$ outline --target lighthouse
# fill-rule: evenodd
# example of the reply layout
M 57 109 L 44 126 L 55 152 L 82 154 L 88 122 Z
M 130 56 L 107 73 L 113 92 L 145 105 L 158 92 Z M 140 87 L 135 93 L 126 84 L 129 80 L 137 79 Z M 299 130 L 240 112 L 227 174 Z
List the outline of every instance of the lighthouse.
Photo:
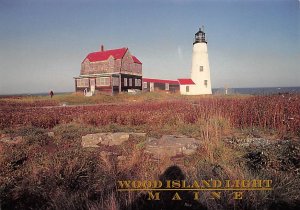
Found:
M 202 30 L 200 27 L 199 30 L 195 35 L 195 38 L 193 43 L 192 62 L 191 77 L 192 81 L 196 84 L 190 87 L 190 90 L 188 95 L 193 95 L 212 94 L 211 84 L 210 73 L 210 69 L 208 56 L 207 43 L 204 30 L 202 26 Z

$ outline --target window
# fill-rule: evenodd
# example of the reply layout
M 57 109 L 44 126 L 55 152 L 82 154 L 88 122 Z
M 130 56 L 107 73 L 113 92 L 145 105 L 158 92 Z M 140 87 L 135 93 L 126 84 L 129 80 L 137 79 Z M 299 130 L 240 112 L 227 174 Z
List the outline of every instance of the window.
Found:
M 132 78 L 129 78 L 129 86 L 132 87 Z
M 124 87 L 127 87 L 127 78 L 124 78 Z
M 207 80 L 204 80 L 204 84 L 207 88 L 208 82 Z
M 141 85 L 141 79 L 135 79 L 135 86 L 140 87 Z
M 165 86 L 165 90 L 167 90 L 168 92 L 169 88 L 169 83 L 166 83 Z
M 200 72 L 204 71 L 203 70 L 203 66 L 200 66 Z
M 119 86 L 119 78 L 117 77 L 113 77 L 112 80 L 113 86 Z
M 186 86 L 186 92 L 189 92 L 189 86 Z
M 77 79 L 77 87 L 89 87 L 89 79 L 88 78 L 85 78 L 81 79 Z
M 100 78 L 96 78 L 96 86 L 110 86 L 110 77 L 98 77 Z
M 147 89 L 147 82 L 143 82 L 143 88 L 146 89 Z

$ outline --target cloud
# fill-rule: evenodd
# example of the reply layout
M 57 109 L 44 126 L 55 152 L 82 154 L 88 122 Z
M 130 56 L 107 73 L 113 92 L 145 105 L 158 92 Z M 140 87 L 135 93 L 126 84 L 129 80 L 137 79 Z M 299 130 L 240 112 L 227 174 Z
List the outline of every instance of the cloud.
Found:
M 180 46 L 177 47 L 177 52 L 178 56 L 181 61 L 183 60 L 183 55 L 182 50 Z

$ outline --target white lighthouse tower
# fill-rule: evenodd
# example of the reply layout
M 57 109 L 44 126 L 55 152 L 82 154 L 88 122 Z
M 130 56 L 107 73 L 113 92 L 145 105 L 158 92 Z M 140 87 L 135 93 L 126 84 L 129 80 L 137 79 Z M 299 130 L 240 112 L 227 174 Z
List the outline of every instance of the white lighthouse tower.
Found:
M 202 30 L 200 27 L 199 30 L 195 35 L 195 39 L 193 44 L 192 63 L 191 77 L 192 81 L 196 84 L 190 87 L 189 95 L 190 95 L 212 94 L 211 84 L 210 73 L 210 69 L 208 56 L 207 43 L 204 31 L 202 26 Z

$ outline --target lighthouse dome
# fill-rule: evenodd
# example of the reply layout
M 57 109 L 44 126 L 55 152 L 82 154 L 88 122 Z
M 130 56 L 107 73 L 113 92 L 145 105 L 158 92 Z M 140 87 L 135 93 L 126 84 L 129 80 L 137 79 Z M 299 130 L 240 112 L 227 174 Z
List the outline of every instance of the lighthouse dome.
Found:
M 192 44 L 201 43 L 207 43 L 205 36 L 205 34 L 204 29 L 199 28 L 199 30 L 196 34 L 195 32 L 195 36 L 194 43 Z

